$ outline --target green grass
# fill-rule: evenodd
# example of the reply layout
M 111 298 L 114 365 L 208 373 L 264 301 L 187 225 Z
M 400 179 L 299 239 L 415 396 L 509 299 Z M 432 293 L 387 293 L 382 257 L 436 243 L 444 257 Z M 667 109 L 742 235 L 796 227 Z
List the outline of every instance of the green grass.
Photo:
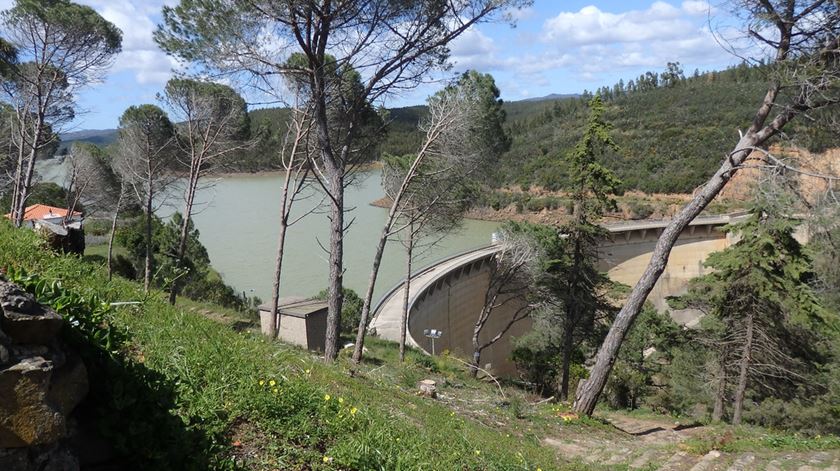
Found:
M 462 413 L 445 402 L 415 396 L 413 380 L 433 374 L 417 353 L 411 353 L 406 366 L 393 365 L 394 347 L 372 340 L 370 359 L 350 377 L 345 357 L 336 365 L 326 365 L 310 353 L 230 328 L 187 309 L 169 306 L 160 292 L 145 297 L 137 284 L 117 277 L 108 283 L 100 267 L 75 257 L 52 255 L 40 247 L 35 235 L 0 222 L 0 267 L 14 267 L 38 274 L 46 280 L 60 280 L 66 290 L 111 301 L 141 300 L 142 306 L 114 308 L 109 322 L 127 335 L 119 366 L 122 375 L 113 377 L 129 402 L 111 401 L 123 409 L 113 413 L 129 419 L 117 433 L 125 434 L 127 459 L 150 466 L 182 460 L 182 469 L 209 467 L 219 469 L 495 469 L 527 470 L 564 468 L 552 450 L 541 446 L 536 431 L 500 425 L 482 414 Z M 498 415 L 507 417 L 488 385 L 475 381 L 441 388 L 477 390 L 494 399 L 486 405 Z M 459 383 L 454 364 L 444 364 L 436 369 Z M 149 401 L 140 400 L 151 396 L 164 416 L 153 422 Z M 140 371 L 141 381 L 134 381 L 122 373 Z M 172 443 L 161 446 L 155 435 L 170 437 Z M 179 430 L 161 430 L 161 424 Z M 136 401 L 143 410 L 131 409 Z
M 737 426 L 717 425 L 710 427 L 708 431 L 701 436 L 692 438 L 683 443 L 682 447 L 691 453 L 704 454 L 712 450 L 737 453 L 749 451 L 804 452 L 840 449 L 840 437 L 831 435 L 809 437 L 795 433 L 769 430 L 764 428 L 745 425 Z
M 169 306 L 162 292 L 144 296 L 139 284 L 117 277 L 108 282 L 100 264 L 48 252 L 31 231 L 13 229 L 0 221 L 0 269 L 23 269 L 47 281 L 61 281 L 55 300 L 77 299 L 76 307 L 112 301 L 141 301 L 142 305 L 107 309 L 96 322 L 120 341 L 115 354 L 93 349 L 84 354 L 91 377 L 91 402 L 82 407 L 114 445 L 129 469 L 402 470 L 504 470 L 599 469 L 593 465 L 566 461 L 551 448 L 542 444 L 544 438 L 584 435 L 590 442 L 611 441 L 622 434 L 598 418 L 564 418 L 569 406 L 538 402 L 539 398 L 511 385 L 498 386 L 468 376 L 461 362 L 445 355 L 433 358 L 409 349 L 405 364 L 399 364 L 396 344 L 370 338 L 365 362 L 353 366 L 344 350 L 335 365 L 325 365 L 319 357 L 296 347 L 269 341 L 254 333 L 243 314 L 206 303 L 181 299 L 177 306 Z M 696 454 L 715 447 L 724 451 L 757 450 L 820 450 L 840 447 L 837 437 L 807 438 L 755 428 L 711 428 L 710 434 L 685 443 Z M 437 381 L 440 396 L 434 400 L 417 396 L 416 381 L 427 378 Z M 635 416 L 655 418 L 655 414 L 643 410 Z
M 107 260 L 108 244 L 97 244 L 95 245 L 88 245 L 85 247 L 84 258 L 87 260 L 95 263 L 99 262 L 103 263 Z M 121 255 L 125 257 L 129 257 L 128 251 L 124 248 L 115 244 L 113 248 L 113 255 L 115 256 Z

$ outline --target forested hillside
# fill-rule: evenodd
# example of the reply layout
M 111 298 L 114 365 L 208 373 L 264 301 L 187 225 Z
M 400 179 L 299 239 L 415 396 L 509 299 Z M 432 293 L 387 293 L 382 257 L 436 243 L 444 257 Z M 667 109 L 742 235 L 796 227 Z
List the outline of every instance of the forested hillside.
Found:
M 696 73 L 686 79 L 675 63 L 675 69 L 660 74 L 649 72 L 636 79 L 597 90 L 605 99 L 607 107 L 605 118 L 613 127 L 613 137 L 621 148 L 605 162 L 622 180 L 624 190 L 639 190 L 650 193 L 684 193 L 692 191 L 710 175 L 738 137 L 738 131 L 747 128 L 758 103 L 762 100 L 767 70 L 743 65 L 720 72 Z M 567 181 L 566 154 L 580 137 L 585 124 L 586 102 L 591 94 L 587 92 L 580 96 L 549 97 L 505 103 L 507 125 L 512 137 L 512 148 L 503 156 L 493 182 L 497 185 L 537 186 L 552 190 L 561 190 Z M 276 151 L 281 145 L 283 137 L 281 129 L 288 112 L 282 108 L 266 108 L 250 111 L 252 134 L 262 136 L 255 148 L 236 156 L 229 166 L 231 171 L 251 172 L 275 169 Z M 379 148 L 380 153 L 402 155 L 414 152 L 421 140 L 418 128 L 425 111 L 425 106 L 413 106 L 379 111 L 389 129 Z M 791 129 L 802 145 L 818 150 L 835 145 L 833 136 L 816 126 L 808 126 L 807 133 Z M 104 130 L 93 132 L 85 131 L 64 136 L 64 145 L 71 140 L 93 141 L 101 146 L 113 140 L 115 131 Z
M 705 181 L 738 138 L 738 131 L 747 128 L 766 87 L 767 69 L 741 65 L 721 72 L 695 73 L 686 79 L 676 63 L 663 74 L 648 72 L 639 78 L 597 90 L 605 99 L 607 107 L 605 119 L 613 128 L 613 136 L 620 149 L 604 163 L 622 179 L 624 190 L 639 190 L 650 193 L 688 193 Z M 494 181 L 497 185 L 540 186 L 552 190 L 561 190 L 567 182 L 566 155 L 581 136 L 587 115 L 586 102 L 592 94 L 585 92 L 582 96 L 552 100 L 511 102 L 505 104 L 512 141 L 511 149 L 503 156 Z M 392 130 L 382 148 L 383 152 L 403 153 L 410 141 L 406 131 L 408 124 L 399 120 L 409 115 L 416 123 L 421 113 L 420 107 L 412 107 L 410 115 L 401 110 L 391 110 Z M 807 129 L 790 128 L 788 137 L 795 137 L 795 143 L 817 151 L 835 145 L 834 136 L 810 124 Z

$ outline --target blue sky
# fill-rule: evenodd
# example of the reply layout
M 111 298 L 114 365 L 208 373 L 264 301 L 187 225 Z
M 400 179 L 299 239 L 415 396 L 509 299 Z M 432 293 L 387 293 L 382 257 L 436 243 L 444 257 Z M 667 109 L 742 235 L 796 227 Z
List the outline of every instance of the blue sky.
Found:
M 535 0 L 533 7 L 510 13 L 518 19 L 515 29 L 504 23 L 485 24 L 470 30 L 451 45 L 454 72 L 471 68 L 493 74 L 505 100 L 510 101 L 556 93 L 577 93 L 635 77 L 647 70 L 663 70 L 668 61 L 681 61 L 686 72 L 721 68 L 741 61 L 721 48 L 712 32 L 725 21 L 725 12 L 703 0 L 679 0 L 571 1 Z M 176 0 L 76 0 L 93 7 L 124 31 L 123 50 L 103 83 L 95 84 L 80 94 L 78 102 L 83 111 L 74 124 L 75 129 L 96 129 L 116 127 L 119 115 L 130 105 L 153 102 L 177 64 L 158 49 L 152 40 L 152 33 L 160 19 L 159 11 L 164 4 L 177 4 Z M 440 87 L 440 83 L 432 83 L 388 100 L 387 106 L 402 106 L 422 103 L 428 95 Z M 0 0 L 0 10 L 10 7 L 13 0 Z

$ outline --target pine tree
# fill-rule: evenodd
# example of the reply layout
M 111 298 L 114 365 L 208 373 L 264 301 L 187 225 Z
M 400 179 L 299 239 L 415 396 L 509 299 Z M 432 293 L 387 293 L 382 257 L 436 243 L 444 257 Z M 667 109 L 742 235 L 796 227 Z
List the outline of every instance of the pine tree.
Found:
M 727 227 L 728 232 L 739 235 L 740 240 L 723 251 L 711 254 L 706 263 L 714 272 L 695 282 L 686 298 L 690 306 L 705 307 L 711 318 L 704 321 L 708 343 L 715 346 L 715 419 L 721 419 L 728 392 L 733 389 L 730 382 L 734 380 L 732 423 L 741 423 L 746 396 L 749 390 L 759 390 L 761 396 L 775 396 L 803 380 L 812 360 L 818 357 L 816 337 L 819 328 L 828 318 L 811 288 L 813 276 L 811 260 L 804 248 L 793 236 L 798 222 L 784 214 L 779 204 L 759 198 L 745 221 Z

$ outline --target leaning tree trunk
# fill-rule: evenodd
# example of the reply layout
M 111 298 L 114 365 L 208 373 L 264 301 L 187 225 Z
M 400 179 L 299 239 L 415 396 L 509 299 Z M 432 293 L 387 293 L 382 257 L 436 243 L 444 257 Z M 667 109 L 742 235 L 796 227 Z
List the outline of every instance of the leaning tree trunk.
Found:
M 579 385 L 575 402 L 573 407 L 576 412 L 588 415 L 592 414 L 614 364 L 623 341 L 653 288 L 666 267 L 670 253 L 681 232 L 716 196 L 735 172 L 735 166 L 740 165 L 749 154 L 750 150 L 744 150 L 735 153 L 732 158 L 726 160 L 721 167 L 697 195 L 683 208 L 665 228 L 655 247 L 649 264 L 614 321 L 596 356 L 596 362 L 590 373 L 590 377 Z M 741 149 L 754 146 L 757 141 L 752 133 L 741 139 L 736 149 Z
M 288 192 L 291 181 L 292 170 L 287 169 L 283 185 L 281 200 L 281 215 L 279 232 L 278 236 L 272 292 L 270 304 L 269 334 L 270 338 L 276 338 L 278 334 L 280 319 L 279 321 L 278 309 L 283 260 L 284 256 L 285 241 L 288 225 L 289 212 L 288 201 Z
M 771 86 L 748 131 L 739 141 L 734 150 L 728 155 L 719 169 L 693 198 L 671 221 L 665 228 L 656 245 L 647 268 L 633 289 L 625 304 L 619 312 L 597 354 L 595 364 L 590 373 L 589 379 L 580 383 L 573 408 L 576 412 L 587 415 L 591 415 L 605 386 L 612 368 L 617 358 L 621 344 L 641 310 L 646 299 L 666 267 L 670 253 L 680 234 L 689 224 L 714 198 L 734 175 L 756 146 L 760 146 L 777 133 L 800 112 L 797 105 L 787 108 L 774 118 L 770 124 L 764 125 L 773 106 L 779 90 L 779 86 Z
M 175 306 L 179 285 L 179 277 L 177 272 L 183 265 L 183 261 L 186 251 L 189 234 L 189 226 L 193 209 L 196 190 L 199 176 L 198 169 L 191 169 L 188 183 L 183 216 L 180 231 L 175 263 L 176 275 L 170 287 L 169 296 L 169 303 Z
M 373 294 L 386 244 L 399 210 L 403 196 L 422 162 L 427 152 L 430 143 L 428 139 L 421 149 L 405 176 L 399 189 L 393 198 L 386 221 L 382 229 L 375 253 L 368 284 L 363 303 L 354 351 L 352 358 L 353 362 L 359 363 L 362 358 L 365 338 L 371 310 Z
M 406 254 L 407 254 L 406 271 L 406 279 L 404 287 L 404 293 L 401 317 L 399 348 L 399 360 L 403 363 L 405 356 L 405 351 L 409 305 L 411 278 L 413 245 L 414 241 L 413 227 L 410 224 L 409 229 Z
M 373 295 L 378 274 L 388 237 L 393 216 L 389 213 L 389 219 L 383 227 L 376 249 L 367 289 L 364 299 L 352 359 L 353 363 L 359 363 L 362 358 L 367 325 L 369 321 L 371 307 Z
M 738 382 L 734 398 L 732 425 L 739 425 L 741 422 L 743 407 L 743 403 L 746 391 L 751 358 L 754 329 L 754 316 L 752 312 L 748 312 L 745 322 L 745 342 L 740 362 L 740 368 Z

